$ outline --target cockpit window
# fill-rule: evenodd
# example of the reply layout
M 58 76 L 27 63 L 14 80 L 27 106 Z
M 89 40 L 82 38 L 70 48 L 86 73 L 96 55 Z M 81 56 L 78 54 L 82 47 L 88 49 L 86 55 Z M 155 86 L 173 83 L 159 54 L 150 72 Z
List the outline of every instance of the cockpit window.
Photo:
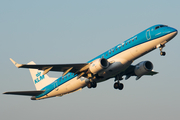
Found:
M 166 25 L 158 25 L 160 26 L 156 26 L 155 29 L 155 30 L 159 28 L 166 27 L 168 26 Z
M 158 26 L 154 28 L 156 29 L 155 30 L 161 27 Z

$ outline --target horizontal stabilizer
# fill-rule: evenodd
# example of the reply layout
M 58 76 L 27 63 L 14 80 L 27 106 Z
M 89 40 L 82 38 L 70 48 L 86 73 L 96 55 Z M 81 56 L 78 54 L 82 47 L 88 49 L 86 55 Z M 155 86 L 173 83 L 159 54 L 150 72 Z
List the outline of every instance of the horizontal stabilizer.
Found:
M 32 96 L 36 96 L 41 94 L 45 92 L 46 91 L 15 91 L 11 92 L 6 92 L 2 94 L 7 94 L 20 95 Z

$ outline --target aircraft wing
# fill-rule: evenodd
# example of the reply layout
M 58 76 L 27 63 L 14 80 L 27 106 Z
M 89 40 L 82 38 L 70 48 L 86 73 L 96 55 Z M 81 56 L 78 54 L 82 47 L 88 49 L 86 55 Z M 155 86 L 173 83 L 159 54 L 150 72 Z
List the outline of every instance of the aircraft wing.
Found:
M 36 96 L 41 94 L 45 92 L 46 91 L 15 91 L 11 92 L 6 92 L 2 94 L 7 94 L 20 95 L 32 96 Z
M 36 65 L 32 64 L 34 65 L 26 64 L 20 64 L 16 63 L 13 59 L 10 58 L 10 59 L 15 66 L 19 68 L 28 68 L 33 69 L 44 70 L 44 73 L 42 74 L 45 74 L 50 71 L 54 71 L 63 72 L 65 73 L 63 75 L 67 74 L 68 72 L 79 73 L 77 72 L 82 72 L 84 70 L 88 70 L 86 69 L 90 66 L 89 65 L 88 63 L 72 64 L 48 64 Z

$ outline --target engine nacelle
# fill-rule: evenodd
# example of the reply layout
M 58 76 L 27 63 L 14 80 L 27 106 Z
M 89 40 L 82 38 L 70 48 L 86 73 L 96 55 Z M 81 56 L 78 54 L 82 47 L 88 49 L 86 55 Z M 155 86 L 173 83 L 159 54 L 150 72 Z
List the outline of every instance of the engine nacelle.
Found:
M 153 64 L 149 61 L 143 61 L 141 62 L 136 65 L 134 70 L 135 74 L 136 75 L 140 77 L 151 71 L 152 71 L 153 67 Z
M 89 71 L 94 74 L 96 74 L 102 70 L 107 68 L 109 66 L 109 62 L 104 58 L 100 58 L 92 62 L 89 68 Z

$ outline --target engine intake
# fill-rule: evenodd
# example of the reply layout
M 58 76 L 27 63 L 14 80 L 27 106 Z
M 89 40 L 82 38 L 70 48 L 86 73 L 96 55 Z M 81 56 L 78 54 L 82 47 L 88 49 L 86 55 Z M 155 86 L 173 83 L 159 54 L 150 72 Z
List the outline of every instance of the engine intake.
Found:
M 92 62 L 89 68 L 89 71 L 94 74 L 96 74 L 102 70 L 107 68 L 109 66 L 109 62 L 104 58 L 100 58 Z
M 153 67 L 153 64 L 149 61 L 143 61 L 139 63 L 135 66 L 135 68 L 134 73 L 135 71 L 136 76 L 140 76 L 144 75 L 149 72 L 152 71 Z

